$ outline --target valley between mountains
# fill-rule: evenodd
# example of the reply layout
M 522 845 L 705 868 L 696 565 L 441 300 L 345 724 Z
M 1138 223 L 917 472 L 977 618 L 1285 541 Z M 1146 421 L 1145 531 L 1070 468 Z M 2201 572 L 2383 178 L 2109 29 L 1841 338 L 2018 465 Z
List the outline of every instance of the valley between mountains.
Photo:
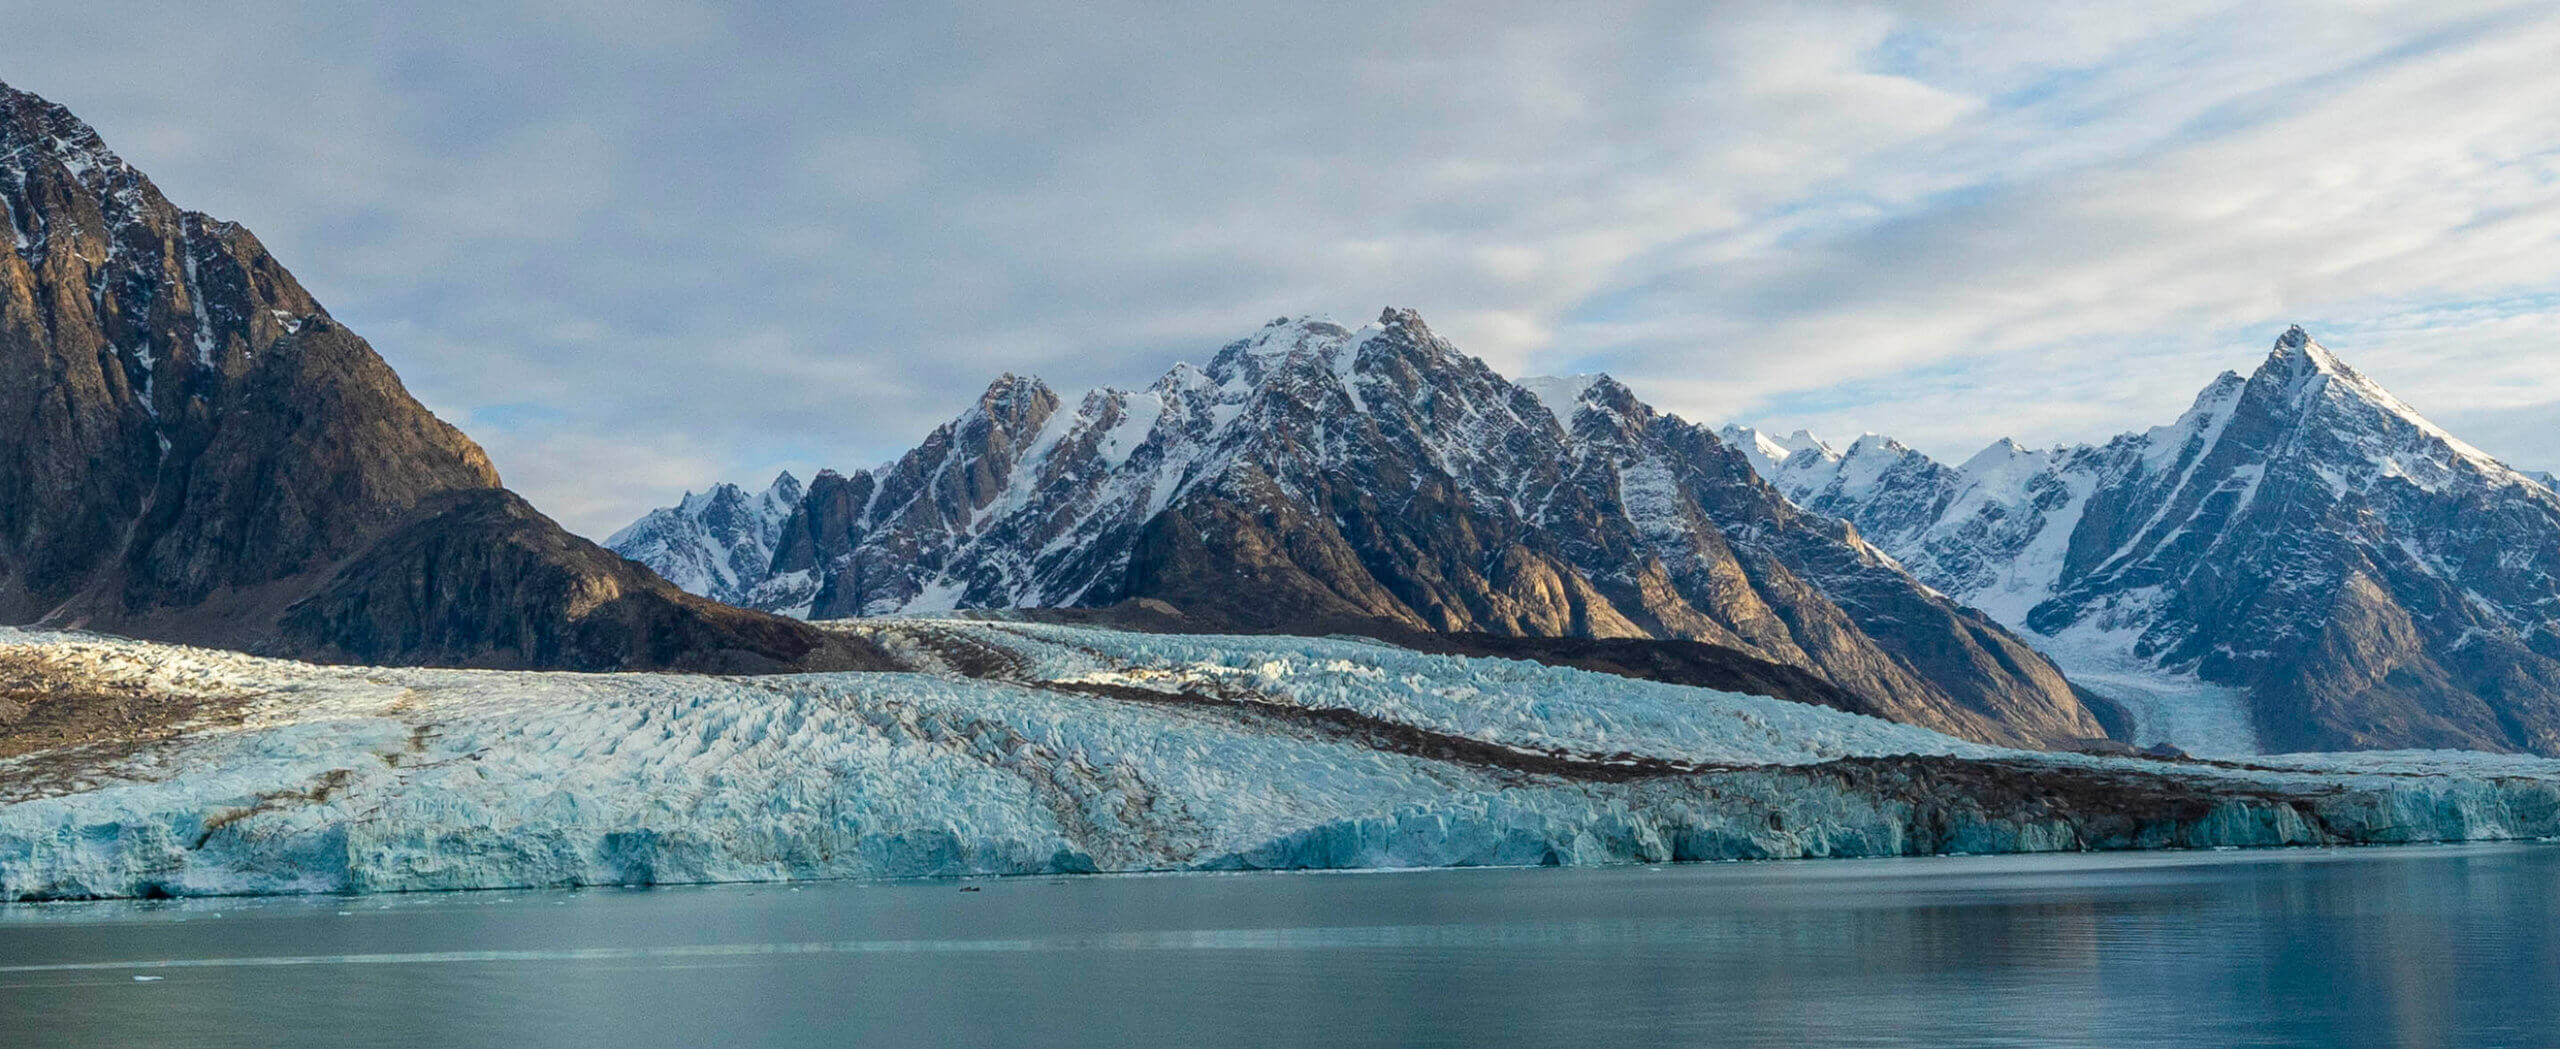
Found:
M 890 463 L 693 494 L 594 544 L 507 489 L 479 445 L 428 410 L 243 227 L 179 208 L 65 108 L 0 86 L 0 558 L 0 899 L 1143 870 L 1605 863 L 2003 851 L 2382 843 L 2560 836 L 2560 495 L 2438 429 L 2296 329 L 2249 374 L 2224 375 L 2174 424 L 2096 445 L 2034 451 L 2003 444 L 1953 468 L 1873 436 L 1844 449 L 1682 420 L 1606 376 L 1512 380 L 1396 308 L 1358 326 L 1280 317 L 1140 388 L 1064 397 L 1037 379 L 1006 374 Z

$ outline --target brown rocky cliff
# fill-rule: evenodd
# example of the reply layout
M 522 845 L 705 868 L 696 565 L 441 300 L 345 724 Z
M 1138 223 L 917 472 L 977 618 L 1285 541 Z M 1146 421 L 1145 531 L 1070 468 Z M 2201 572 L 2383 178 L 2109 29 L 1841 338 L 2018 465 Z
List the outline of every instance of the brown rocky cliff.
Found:
M 246 229 L 176 208 L 66 109 L 0 84 L 0 199 L 12 250 L 0 251 L 0 621 L 88 627 L 147 637 L 352 660 L 606 669 L 632 667 L 776 668 L 812 657 L 842 665 L 837 641 L 804 625 L 682 596 L 648 570 L 569 535 L 504 489 L 483 450 L 420 404 L 369 345 L 334 321 Z

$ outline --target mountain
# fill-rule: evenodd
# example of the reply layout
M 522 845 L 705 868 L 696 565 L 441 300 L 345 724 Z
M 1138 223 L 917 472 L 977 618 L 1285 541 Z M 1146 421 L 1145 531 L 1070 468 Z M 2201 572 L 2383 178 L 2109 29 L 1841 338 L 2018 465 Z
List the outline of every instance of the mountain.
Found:
M 1605 375 L 1522 387 L 1441 340 L 1412 311 L 1390 310 L 1358 331 L 1313 318 L 1283 318 L 1220 350 L 1204 368 L 1179 364 L 1143 391 L 1096 390 L 1070 406 L 1038 380 L 1008 374 L 913 450 L 877 470 L 818 474 L 781 530 L 766 577 L 745 585 L 748 605 L 817 618 L 963 609 L 1135 606 L 1173 610 L 1194 628 L 1242 631 L 1412 633 L 1692 640 L 1810 673 L 1860 699 L 1866 711 L 1983 740 L 2054 744 L 2106 735 L 2098 717 L 2049 662 L 1989 620 L 1931 593 L 1839 522 L 1795 508 L 1709 431 L 1653 410 Z M 634 527 L 616 547 L 681 578 L 695 552 L 656 542 L 661 510 Z
M 725 602 L 744 600 L 748 588 L 767 577 L 782 529 L 805 495 L 801 482 L 785 471 L 760 493 L 751 494 L 735 484 L 719 483 L 699 494 L 688 492 L 675 507 L 659 508 L 607 538 L 605 546 L 652 566 L 670 581 L 687 590 Z
M 2239 690 L 2260 743 L 2273 750 L 2445 747 L 2560 753 L 2560 494 L 2451 436 L 2295 328 L 2285 332 L 2252 375 L 2222 374 L 2175 423 L 2100 444 L 2031 450 L 2003 440 L 1954 469 L 1881 439 L 1863 439 L 1846 454 L 1798 450 L 1761 470 L 1802 507 L 1847 519 L 1931 585 L 2035 637 L 2075 670 L 2119 664 Z
M 566 533 L 505 489 L 483 450 L 417 402 L 367 343 L 333 319 L 245 228 L 175 206 L 66 109 L 0 84 L 0 209 L 13 249 L 0 253 L 0 622 L 82 626 L 139 636 L 337 659 L 584 668 L 679 666 L 744 669 L 853 659 L 837 642 L 798 623 L 721 606 L 684 593 L 647 570 Z

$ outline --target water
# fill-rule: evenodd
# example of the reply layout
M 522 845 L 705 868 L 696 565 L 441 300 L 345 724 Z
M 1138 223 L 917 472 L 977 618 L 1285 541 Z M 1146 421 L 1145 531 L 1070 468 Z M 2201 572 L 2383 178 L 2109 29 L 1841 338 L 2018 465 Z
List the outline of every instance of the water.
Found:
M 1915 859 L 1600 870 L 1483 870 L 1387 874 L 1207 875 L 93 904 L 0 907 L 0 1046 L 120 1046 L 1689 1045 L 1750 1046 L 2550 1046 L 2560 1034 L 2560 846 L 2486 846 L 2247 853 Z

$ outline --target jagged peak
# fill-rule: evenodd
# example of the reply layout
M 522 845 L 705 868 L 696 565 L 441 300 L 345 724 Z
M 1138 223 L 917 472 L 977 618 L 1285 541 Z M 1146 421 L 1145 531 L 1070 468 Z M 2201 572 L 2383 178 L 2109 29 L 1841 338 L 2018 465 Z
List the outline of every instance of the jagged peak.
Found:
M 94 186 L 93 175 L 103 172 L 138 178 L 138 174 L 108 146 L 94 128 L 63 106 L 33 93 L 0 83 L 0 171 L 24 172 L 42 160 L 50 159 L 65 165 L 76 176 Z
M 1382 310 L 1377 321 L 1354 331 L 1316 313 L 1274 318 L 1252 334 L 1224 346 L 1207 365 L 1204 373 L 1218 385 L 1251 385 L 1280 374 L 1308 377 L 1317 372 L 1328 372 L 1343 386 L 1356 407 L 1366 407 L 1359 389 L 1359 361 L 1371 347 L 1420 359 L 1442 360 L 1462 355 L 1434 333 L 1413 309 L 1390 307 Z
M 1565 376 L 1534 376 L 1513 380 L 1513 384 L 1530 393 L 1555 417 L 1559 424 L 1569 427 L 1583 400 L 1593 386 L 1604 381 L 1615 384 L 1615 380 L 1603 373 L 1585 373 Z
M 1356 342 L 1360 345 L 1383 341 L 1408 347 L 1435 358 L 1454 358 L 1465 356 L 1432 330 L 1415 309 L 1400 307 L 1387 307 L 1382 310 L 1376 322 L 1361 331 Z
M 1253 334 L 1225 345 L 1212 359 L 1204 373 L 1218 383 L 1257 380 L 1277 364 L 1291 359 L 1320 360 L 1330 367 L 1336 358 L 1347 352 L 1345 345 L 1354 332 L 1321 315 L 1306 314 L 1273 319 Z
M 1845 453 L 1834 448 L 1808 429 L 1798 428 L 1783 436 L 1777 436 L 1754 427 L 1729 424 L 1718 436 L 1727 443 L 1742 447 L 1770 469 L 1785 463 L 1803 467 L 1814 462 L 1835 463 L 1842 459 Z
M 679 512 L 688 515 L 697 515 L 711 506 L 725 502 L 745 502 L 746 494 L 737 484 L 719 481 L 699 492 L 688 490 L 679 501 L 677 508 Z
M 805 494 L 805 487 L 788 469 L 780 471 L 759 497 L 768 502 L 784 504 L 796 504 Z
M 1844 457 L 1884 453 L 1896 455 L 1909 454 L 1911 450 L 1896 439 L 1872 430 L 1861 433 L 1842 453 Z
M 1047 396 L 1054 401 L 1054 394 L 1044 381 L 1035 376 L 1023 376 L 1006 370 L 989 385 L 977 402 L 982 406 L 1010 405 Z
M 2324 394 L 2366 402 L 2428 429 L 2434 428 L 2399 398 L 2343 361 L 2296 325 L 2279 337 L 2266 360 L 2246 382 L 2278 384 L 2292 411 L 2305 411 Z M 2235 374 L 2226 372 L 2198 401 L 2201 408 L 2208 398 L 2217 399 L 2233 386 Z
M 1956 468 L 1959 473 L 1975 474 L 2003 467 L 2036 453 L 2015 439 L 2004 436 L 1992 442 Z
M 974 406 L 949 424 L 957 432 L 968 427 L 971 419 L 982 417 L 1008 430 L 1036 429 L 1060 403 L 1054 392 L 1040 378 L 1018 375 L 1009 371 L 999 376 L 977 400 Z
M 2228 372 L 2204 393 L 2181 425 L 2210 424 L 2244 402 L 2275 414 L 2283 426 L 2341 426 L 2350 429 L 2383 426 L 2435 443 L 2450 453 L 2450 462 L 2460 463 L 2493 482 L 2513 484 L 2525 477 L 2485 452 L 2433 423 L 2395 394 L 2353 368 L 2297 325 L 2279 337 L 2264 364 L 2244 382 Z M 2441 483 L 2442 468 L 2408 456 L 2405 450 L 2375 446 L 2368 450 L 2375 471 L 2407 478 L 2426 487 Z
M 1649 412 L 1650 408 L 1639 399 L 1629 387 L 1605 373 L 1596 373 L 1578 396 L 1581 404 L 1604 408 L 1621 415 L 1628 415 L 1641 411 Z
M 1401 328 L 1413 330 L 1428 334 L 1430 329 L 1417 311 L 1411 308 L 1390 306 L 1382 308 L 1376 323 L 1383 328 Z
M 2314 339 L 2300 325 L 2293 325 L 2277 338 L 2259 373 L 2294 379 L 2318 374 L 2355 375 L 2354 371 Z

